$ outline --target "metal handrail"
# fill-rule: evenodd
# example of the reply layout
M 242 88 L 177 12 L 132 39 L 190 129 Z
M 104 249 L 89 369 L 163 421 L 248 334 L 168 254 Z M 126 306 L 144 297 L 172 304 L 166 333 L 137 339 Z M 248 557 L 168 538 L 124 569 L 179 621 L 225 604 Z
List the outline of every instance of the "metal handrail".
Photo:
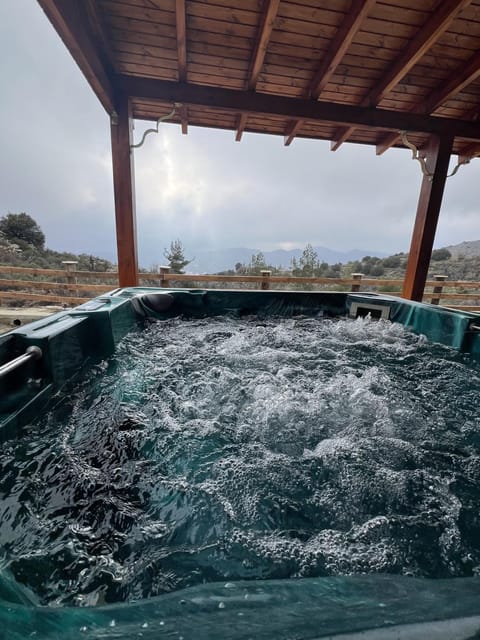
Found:
M 1 366 L 0 367 L 0 379 L 30 360 L 39 360 L 42 356 L 42 350 L 37 346 L 30 346 L 26 349 L 25 353 L 10 361 Z

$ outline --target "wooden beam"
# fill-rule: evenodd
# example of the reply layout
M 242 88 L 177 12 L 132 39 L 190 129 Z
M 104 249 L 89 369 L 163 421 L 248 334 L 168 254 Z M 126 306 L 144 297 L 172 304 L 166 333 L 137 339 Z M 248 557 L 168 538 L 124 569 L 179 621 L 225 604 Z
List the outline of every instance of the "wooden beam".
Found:
M 136 229 L 134 178 L 133 153 L 131 149 L 133 122 L 131 111 L 130 101 L 126 95 L 122 95 L 117 102 L 116 116 L 112 118 L 111 127 L 112 154 L 115 210 L 119 282 L 119 287 L 138 286 L 138 269 Z
M 247 78 L 247 89 L 251 91 L 255 91 L 258 80 L 264 61 L 268 45 L 273 29 L 274 24 L 278 10 L 280 0 L 264 0 L 264 6 L 259 25 L 258 33 L 250 62 Z M 240 141 L 247 122 L 247 118 L 246 114 L 240 114 L 235 141 Z
M 41 7 L 68 49 L 107 112 L 111 115 L 115 110 L 115 94 L 113 82 L 113 71 L 102 53 L 101 48 L 92 35 L 93 30 L 88 28 L 85 4 L 76 0 L 38 0 Z
M 362 106 L 377 106 L 382 100 L 418 62 L 435 42 L 449 27 L 460 11 L 470 4 L 473 0 L 443 0 L 436 8 L 434 13 L 427 20 L 425 24 L 417 33 L 403 52 L 393 63 L 388 70 L 369 91 L 361 103 Z M 338 131 L 336 135 L 336 141 L 344 141 L 352 134 L 345 131 Z M 341 143 L 331 148 L 336 151 Z
M 451 135 L 473 140 L 480 140 L 480 124 L 477 122 L 375 108 L 281 96 L 268 94 L 161 80 L 136 76 L 118 75 L 116 84 L 125 94 L 133 98 L 174 103 L 197 105 L 239 113 L 275 115 L 291 118 L 319 121 L 340 125 L 392 130 L 407 130 L 413 132 L 434 133 L 440 135 Z M 156 120 L 153 113 L 151 120 Z
M 322 59 L 306 91 L 305 97 L 310 97 L 318 100 L 322 92 L 327 85 L 354 39 L 367 15 L 377 0 L 353 0 L 350 9 L 335 35 L 328 50 Z M 285 146 L 289 146 L 300 129 L 303 123 L 302 121 L 292 121 L 288 123 L 285 133 Z
M 427 167 L 432 175 L 423 177 L 412 238 L 406 270 L 402 294 L 403 297 L 412 300 L 421 301 L 423 294 L 432 252 L 435 235 L 449 164 L 454 139 L 450 136 L 439 137 L 431 136 L 425 154 Z
M 176 0 L 175 6 L 176 14 L 176 29 L 177 47 L 178 69 L 178 81 L 183 82 L 187 80 L 187 60 L 186 37 L 186 23 L 185 0 Z

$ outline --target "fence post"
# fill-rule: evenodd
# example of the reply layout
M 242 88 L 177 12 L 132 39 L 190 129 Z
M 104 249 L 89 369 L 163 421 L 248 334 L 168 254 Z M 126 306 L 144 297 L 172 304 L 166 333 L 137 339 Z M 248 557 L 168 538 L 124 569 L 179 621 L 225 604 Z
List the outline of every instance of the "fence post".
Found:
M 62 261 L 62 264 L 65 265 L 66 273 L 67 273 L 66 277 L 67 283 L 72 284 L 76 284 L 76 279 L 75 275 L 72 275 L 71 272 L 75 270 L 74 268 L 78 263 L 77 261 L 73 261 L 65 260 L 67 261 Z
M 364 274 L 360 273 L 352 273 L 352 279 L 358 281 L 358 283 L 353 283 L 351 286 L 351 292 L 356 292 L 360 291 L 361 284 L 361 280 Z
M 66 274 L 65 278 L 68 284 L 77 284 L 77 278 L 72 273 L 72 271 L 75 271 L 75 266 L 79 263 L 75 260 L 62 260 L 62 262 L 65 266 Z M 74 294 L 78 293 L 75 288 Z M 72 295 L 71 293 L 68 295 Z
M 434 279 L 437 281 L 442 283 L 447 280 L 448 276 L 444 275 L 434 275 Z M 439 285 L 434 287 L 432 293 L 435 294 L 441 294 L 443 289 L 443 284 L 439 284 Z M 431 304 L 438 305 L 439 305 L 440 301 L 440 295 L 431 298 Z
M 165 276 L 169 274 L 170 270 L 170 266 L 160 266 L 159 268 L 160 282 L 160 287 L 167 288 L 168 288 L 168 281 Z
M 270 281 L 271 271 L 269 270 L 261 270 L 260 273 L 262 277 L 261 288 L 261 290 L 268 290 L 270 287 Z
M 65 274 L 66 272 L 65 278 L 68 284 L 77 284 L 77 278 L 72 273 L 75 269 L 75 268 L 78 263 L 76 260 L 62 260 L 62 264 L 65 265 Z M 67 296 L 78 296 L 78 292 L 77 288 L 73 289 L 67 289 Z

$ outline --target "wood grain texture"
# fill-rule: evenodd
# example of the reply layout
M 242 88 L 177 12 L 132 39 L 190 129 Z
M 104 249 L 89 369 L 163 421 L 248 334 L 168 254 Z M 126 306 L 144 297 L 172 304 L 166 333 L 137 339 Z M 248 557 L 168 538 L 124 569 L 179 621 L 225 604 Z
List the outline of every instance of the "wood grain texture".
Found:
M 116 107 L 116 118 L 111 121 L 111 134 L 115 212 L 118 262 L 119 286 L 123 287 L 134 286 L 138 285 L 138 268 L 135 205 L 133 154 L 130 146 L 132 142 L 132 127 L 133 123 L 130 100 L 126 94 L 120 94 Z

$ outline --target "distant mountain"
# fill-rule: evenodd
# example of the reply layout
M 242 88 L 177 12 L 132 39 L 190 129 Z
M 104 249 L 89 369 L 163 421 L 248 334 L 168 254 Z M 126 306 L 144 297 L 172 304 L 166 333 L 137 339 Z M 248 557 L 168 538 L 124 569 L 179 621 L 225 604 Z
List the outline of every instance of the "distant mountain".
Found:
M 262 252 L 265 257 L 266 263 L 275 267 L 288 268 L 293 258 L 299 259 L 304 249 L 264 251 L 259 249 L 243 248 L 229 248 L 220 250 L 197 251 L 194 259 L 188 266 L 188 272 L 193 273 L 214 273 L 235 268 L 235 263 L 249 264 L 252 255 Z M 354 260 L 358 260 L 367 255 L 379 257 L 386 257 L 387 253 L 378 251 L 353 249 L 345 252 L 333 250 L 322 246 L 313 247 L 320 260 L 329 264 L 341 263 L 343 264 Z
M 465 241 L 459 244 L 446 247 L 450 252 L 454 258 L 458 259 L 460 257 L 471 257 L 480 256 L 480 239 L 475 241 Z

